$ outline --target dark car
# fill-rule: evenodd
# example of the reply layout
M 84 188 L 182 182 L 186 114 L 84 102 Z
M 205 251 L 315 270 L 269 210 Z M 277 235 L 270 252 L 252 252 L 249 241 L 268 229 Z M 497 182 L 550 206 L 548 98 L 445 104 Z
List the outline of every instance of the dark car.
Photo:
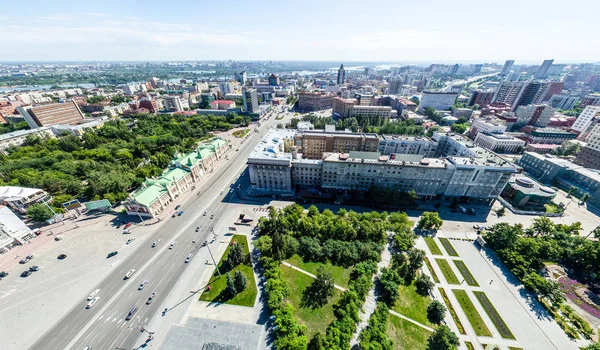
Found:
M 127 321 L 131 319 L 137 310 L 138 309 L 137 306 L 134 306 L 129 312 L 126 317 L 125 320 L 127 320 Z
M 184 211 L 180 211 L 178 214 L 178 216 L 182 216 L 184 213 Z
M 39 269 L 39 266 L 35 265 L 33 267 L 32 265 L 29 269 L 29 271 L 33 272 L 38 271 L 39 271 L 40 267 Z
M 474 209 L 472 208 L 468 208 L 467 210 L 467 214 L 471 215 L 475 215 L 476 213 Z
M 116 251 L 114 251 L 112 252 L 107 255 L 107 259 L 112 257 L 118 254 L 118 252 Z
M 1 271 L 0 273 L 0 277 L 3 278 L 9 275 L 9 273 L 4 271 Z
M 182 205 L 177 205 L 174 210 L 177 211 L 181 206 Z
M 31 271 L 27 270 L 25 271 L 23 271 L 20 276 L 23 277 L 27 277 L 31 275 L 32 273 Z
M 25 264 L 30 260 L 26 259 L 22 259 L 18 262 L 21 264 Z
M 68 256 L 65 254 L 61 254 L 59 255 L 58 255 L 57 259 L 62 260 L 66 258 Z

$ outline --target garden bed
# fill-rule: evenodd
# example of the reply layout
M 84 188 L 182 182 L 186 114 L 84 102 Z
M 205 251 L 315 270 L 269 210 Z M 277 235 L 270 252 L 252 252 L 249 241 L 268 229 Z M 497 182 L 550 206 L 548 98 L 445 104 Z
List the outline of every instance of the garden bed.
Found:
M 492 303 L 484 292 L 474 291 L 473 293 L 478 300 L 489 317 L 492 321 L 502 337 L 508 339 L 516 339 L 515 337 Z
M 440 243 L 441 243 L 446 251 L 450 256 L 454 256 L 457 257 L 459 256 L 455 249 L 453 247 L 449 240 L 446 238 L 439 238 Z
M 447 260 L 443 259 L 435 259 L 435 260 L 443 274 L 448 284 L 455 284 L 459 285 L 461 283 L 460 282 L 455 274 L 452 270 L 450 265 Z
M 256 285 L 252 266 L 249 257 L 249 252 L 247 238 L 243 235 L 234 235 L 230 243 L 218 264 L 218 268 L 221 273 L 220 277 L 216 268 L 209 283 L 210 290 L 206 289 L 200 296 L 201 301 L 213 302 L 230 304 L 250 307 L 254 306 L 258 291 Z M 226 286 L 226 272 L 234 273 L 239 270 L 246 276 L 248 282 L 245 290 L 232 297 L 225 292 Z M 237 266 L 230 270 L 226 268 L 227 264 L 227 260 L 232 244 L 241 244 L 244 252 L 248 258 L 247 261 Z
M 435 271 L 432 266 L 431 262 L 430 261 L 426 256 L 424 260 L 428 268 L 435 283 L 440 283 L 440 281 Z
M 460 334 L 466 334 L 466 332 L 453 306 L 449 300 L 447 295 L 444 289 L 440 287 L 438 289 L 441 294 L 445 304 L 451 316 L 455 323 Z
M 242 138 L 247 135 L 250 131 L 250 129 L 246 128 L 247 129 L 237 130 L 232 133 L 232 135 L 237 138 Z
M 457 268 L 469 286 L 476 286 L 478 287 L 479 285 L 474 277 L 464 262 L 459 260 L 454 260 L 454 263 Z
M 443 254 L 439 247 L 436 243 L 434 239 L 431 237 L 425 237 L 424 239 L 431 253 L 431 254 L 436 255 L 443 255 Z
M 492 335 L 484 320 L 483 319 L 476 309 L 465 290 L 452 290 L 460 305 L 467 317 L 475 332 L 479 336 L 492 336 Z

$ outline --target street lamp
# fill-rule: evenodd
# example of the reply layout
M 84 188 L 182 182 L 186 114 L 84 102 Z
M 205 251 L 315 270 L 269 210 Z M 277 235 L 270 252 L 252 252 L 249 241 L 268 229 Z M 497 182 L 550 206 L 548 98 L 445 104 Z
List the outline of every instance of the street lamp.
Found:
M 208 241 L 205 241 L 205 244 L 208 249 L 210 255 L 214 265 L 215 265 L 216 268 L 220 278 L 221 277 L 222 277 L 221 273 L 220 273 L 218 265 L 217 265 L 213 255 L 212 254 L 212 253 L 209 246 Z

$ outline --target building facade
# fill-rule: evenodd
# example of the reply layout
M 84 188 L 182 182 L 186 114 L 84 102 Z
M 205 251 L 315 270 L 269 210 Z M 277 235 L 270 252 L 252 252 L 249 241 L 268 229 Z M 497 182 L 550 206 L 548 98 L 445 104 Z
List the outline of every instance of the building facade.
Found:
M 586 106 L 577 118 L 576 122 L 572 125 L 571 129 L 577 132 L 582 133 L 587 129 L 594 119 L 600 117 L 600 106 Z
M 458 94 L 454 92 L 441 92 L 423 91 L 420 102 L 418 107 L 418 111 L 423 112 L 426 108 L 430 107 L 436 110 L 449 110 L 453 106 L 456 101 Z
M 22 145 L 26 141 L 28 137 L 33 136 L 43 138 L 54 138 L 55 136 L 53 132 L 51 127 L 41 127 L 35 129 L 14 131 L 10 133 L 0 135 L 0 154 L 7 155 L 9 147 L 18 147 Z
M 526 146 L 526 142 L 520 139 L 504 134 L 499 134 L 483 132 L 479 132 L 475 138 L 474 143 L 479 146 L 497 153 L 516 153 L 521 150 Z
M 342 63 L 339 69 L 338 68 L 337 80 L 337 84 L 340 85 L 345 83 L 345 80 L 346 74 Z
M 84 121 L 84 116 L 78 105 L 73 100 L 68 102 L 60 103 L 56 103 L 45 105 L 29 107 L 18 107 L 17 109 L 32 129 L 35 128 L 47 126 L 52 126 L 58 124 L 64 124 L 73 125 L 81 123 Z
M 318 159 L 322 158 L 323 153 L 332 152 L 346 153 L 352 151 L 376 152 L 378 148 L 379 140 L 377 134 L 364 134 L 317 130 L 304 130 L 294 134 L 294 144 L 297 148 L 298 152 L 302 153 L 303 157 L 309 159 Z
M 525 125 L 530 125 L 538 127 L 546 127 L 549 123 L 555 112 L 555 109 L 545 104 L 537 105 L 533 105 L 520 106 L 516 109 L 515 113 L 517 118 L 516 125 L 516 129 Z
M 250 114 L 253 114 L 258 113 L 258 97 L 257 90 L 254 88 L 244 88 L 242 97 L 245 111 Z
M 313 111 L 317 111 L 332 108 L 332 106 L 334 95 L 323 92 L 298 92 L 298 98 L 297 107 L 299 111 L 308 112 Z

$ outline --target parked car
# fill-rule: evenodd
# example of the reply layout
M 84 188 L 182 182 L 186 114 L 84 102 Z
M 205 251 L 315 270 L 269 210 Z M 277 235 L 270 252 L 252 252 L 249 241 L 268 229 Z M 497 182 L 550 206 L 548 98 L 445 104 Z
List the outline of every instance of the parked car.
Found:
M 123 232 L 123 234 L 130 234 L 131 233 L 131 229 L 125 229 Z
M 38 271 L 39 271 L 40 267 L 36 265 L 32 266 L 29 269 L 29 271 L 33 272 Z
M 127 222 L 129 223 L 125 224 L 124 229 L 126 229 L 132 226 L 133 223 L 131 222 Z
M 32 254 L 30 254 L 25 257 L 29 260 L 30 260 L 34 259 L 34 255 Z
M 32 273 L 31 271 L 27 270 L 25 271 L 23 271 L 20 276 L 23 277 L 27 277 L 31 275 Z
M 63 239 L 63 237 L 61 236 L 57 236 L 53 239 L 56 241 L 59 241 Z
M 128 245 L 134 241 L 136 239 L 134 238 L 130 238 L 132 239 L 128 239 L 126 243 L 126 245 Z
M 461 206 L 459 206 L 459 210 L 463 213 L 467 213 L 467 211 L 465 207 Z
M 182 205 L 177 205 L 174 210 L 177 211 L 181 206 Z
M 472 208 L 468 208 L 467 213 L 470 215 L 476 215 L 476 213 L 474 209 Z
M 0 274 L 0 278 L 3 278 L 9 275 L 9 273 L 4 271 L 1 271 Z
M 22 258 L 19 262 L 19 264 L 26 264 L 29 260 L 25 258 L 23 260 Z
M 59 255 L 58 255 L 57 259 L 62 260 L 66 258 L 68 256 L 65 254 L 61 254 Z
M 184 213 L 184 211 L 179 211 L 178 214 L 178 216 L 182 216 Z
M 118 252 L 116 251 L 112 251 L 114 252 L 111 252 L 107 255 L 107 259 L 112 257 L 118 254 Z

